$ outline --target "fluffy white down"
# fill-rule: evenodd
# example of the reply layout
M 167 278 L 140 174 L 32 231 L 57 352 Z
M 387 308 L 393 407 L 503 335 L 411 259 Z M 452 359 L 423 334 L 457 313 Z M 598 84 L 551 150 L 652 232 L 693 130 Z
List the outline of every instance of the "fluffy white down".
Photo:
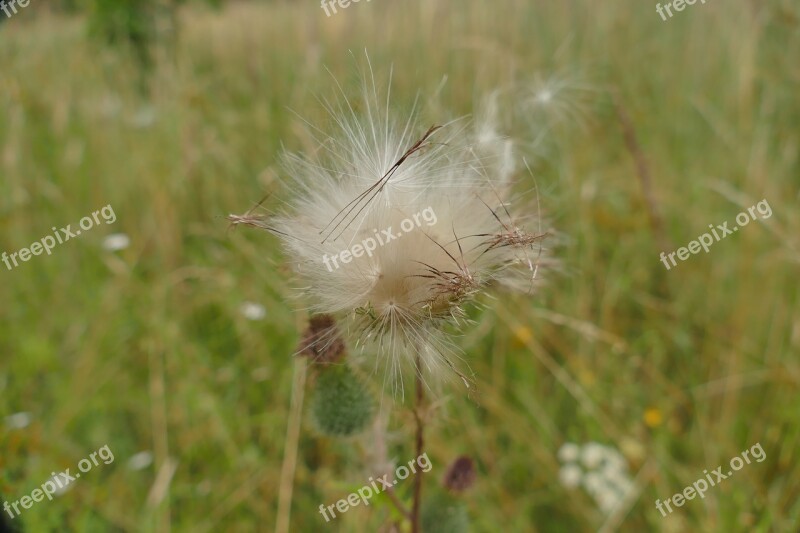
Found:
M 458 120 L 435 131 L 387 177 L 383 178 L 429 130 L 412 116 L 407 122 L 391 119 L 388 104 L 380 110 L 374 91 L 366 91 L 361 112 L 357 114 L 348 102 L 329 108 L 338 130 L 321 140 L 320 157 L 285 156 L 285 166 L 293 195 L 285 211 L 269 220 L 271 228 L 283 241 L 293 268 L 303 282 L 303 293 L 312 311 L 351 319 L 343 323 L 367 353 L 374 355 L 374 368 L 385 367 L 384 378 L 402 386 L 402 369 L 414 369 L 415 359 L 420 361 L 424 375 L 441 376 L 443 368 L 467 381 L 454 362 L 458 352 L 442 329 L 446 321 L 460 323 L 464 305 L 480 292 L 499 283 L 526 292 L 532 288 L 540 260 L 543 238 L 536 206 L 512 206 L 509 200 L 512 176 L 518 167 L 512 141 L 497 134 L 490 113 L 473 128 Z M 369 238 L 384 234 L 383 229 L 400 236 L 346 263 L 339 257 L 337 269 L 323 263 L 323 256 L 334 257 Z M 401 222 L 417 215 L 418 222 L 410 232 L 401 231 Z M 527 215 L 518 216 L 521 207 Z

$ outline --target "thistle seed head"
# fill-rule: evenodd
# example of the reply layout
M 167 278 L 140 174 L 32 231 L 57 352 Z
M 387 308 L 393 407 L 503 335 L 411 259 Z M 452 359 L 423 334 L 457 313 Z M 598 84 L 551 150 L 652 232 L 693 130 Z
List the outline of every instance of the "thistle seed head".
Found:
M 379 103 L 374 81 L 371 87 L 365 86 L 361 104 L 324 102 L 338 131 L 319 135 L 320 153 L 305 156 L 288 154 L 284 161 L 293 194 L 282 211 L 266 218 L 234 217 L 231 222 L 262 227 L 276 234 L 282 241 L 312 312 L 346 318 L 346 330 L 377 370 L 384 369 L 384 378 L 402 392 L 404 373 L 423 371 L 425 376 L 456 375 L 469 387 L 469 382 L 457 365 L 458 352 L 444 326 L 463 322 L 465 306 L 483 292 L 499 284 L 516 289 L 531 290 L 543 252 L 544 232 L 529 233 L 512 213 L 523 211 L 537 215 L 535 206 L 513 204 L 511 176 L 520 165 L 510 140 L 497 133 L 488 112 L 473 129 L 463 120 L 428 127 L 420 125 L 415 112 L 401 119 L 392 114 L 388 100 Z M 322 353 L 310 347 L 320 344 L 316 334 L 307 334 L 305 349 L 326 360 L 331 357 L 327 348 Z M 530 283 L 519 283 L 520 273 Z

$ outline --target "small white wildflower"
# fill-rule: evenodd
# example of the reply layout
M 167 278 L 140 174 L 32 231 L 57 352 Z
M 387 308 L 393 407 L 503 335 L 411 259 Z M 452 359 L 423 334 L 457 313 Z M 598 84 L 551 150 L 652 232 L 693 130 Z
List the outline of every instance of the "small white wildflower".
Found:
M 135 471 L 144 469 L 151 465 L 153 461 L 153 454 L 149 451 L 144 451 L 137 453 L 130 457 L 127 462 L 127 467 L 131 470 Z
M 582 461 L 585 466 L 590 469 L 596 469 L 602 464 L 607 455 L 605 446 L 595 442 L 590 442 L 583 447 L 582 454 Z
M 115 233 L 107 236 L 103 241 L 102 246 L 106 251 L 113 252 L 124 250 L 130 246 L 130 239 L 128 235 L 123 233 Z
M 345 330 L 353 333 L 363 350 L 371 349 L 377 356 L 373 369 L 382 366 L 402 392 L 402 368 L 413 373 L 417 369 L 435 377 L 445 370 L 454 371 L 468 387 L 468 380 L 457 368 L 458 352 L 444 328 L 447 323 L 461 325 L 466 318 L 465 306 L 484 290 L 499 284 L 528 293 L 536 280 L 545 233 L 529 219 L 539 220 L 533 205 L 513 206 L 509 177 L 514 167 L 513 145 L 484 122 L 475 132 L 456 122 L 428 128 L 417 123 L 416 114 L 400 119 L 393 118 L 386 102 L 379 102 L 375 86 L 365 89 L 363 105 L 327 104 L 340 133 L 320 140 L 320 155 L 309 157 L 286 155 L 286 175 L 293 179 L 296 193 L 285 211 L 273 217 L 231 216 L 230 221 L 268 229 L 281 238 L 296 273 L 300 276 L 311 312 L 334 315 L 351 320 Z M 409 224 L 419 214 L 426 214 L 425 223 Z M 527 220 L 514 213 L 526 212 Z
M 615 470 L 609 471 L 604 468 L 603 474 L 609 485 L 614 487 L 619 493 L 623 495 L 631 489 L 633 484 L 630 478 L 625 471 L 619 470 Z
M 580 454 L 580 446 L 574 443 L 570 442 L 565 442 L 560 448 L 558 452 L 558 457 L 561 462 L 575 462 L 579 460 Z
M 239 309 L 241 314 L 247 319 L 252 321 L 256 321 L 263 320 L 266 316 L 266 310 L 264 306 L 260 304 L 254 302 L 248 301 L 244 301 L 241 305 Z
M 559 471 L 559 479 L 563 486 L 571 489 L 580 485 L 583 476 L 581 468 L 575 464 L 569 464 L 562 467 Z
M 26 412 L 20 412 L 13 414 L 6 417 L 5 422 L 6 426 L 10 429 L 22 429 L 28 426 L 31 421 L 31 417 L 30 413 Z
M 142 130 L 148 128 L 154 124 L 157 118 L 157 112 L 152 106 L 146 105 L 141 107 L 140 107 L 130 120 L 131 125 Z
M 621 473 L 623 474 L 627 472 L 627 463 L 624 457 L 615 449 L 606 446 L 605 451 L 603 470 L 610 474 L 617 473 Z
M 597 503 L 599 508 L 607 514 L 614 510 L 621 500 L 620 496 L 615 492 L 606 487 L 598 492 L 594 497 Z
M 589 493 L 594 496 L 606 490 L 607 486 L 605 479 L 602 475 L 595 472 L 589 472 L 582 479 L 584 486 Z
M 559 473 L 562 483 L 566 485 L 563 476 L 571 475 L 570 482 L 576 477 L 574 473 L 568 474 L 564 472 L 565 468 L 572 467 L 578 468 L 576 462 L 579 456 L 580 462 L 589 470 L 581 477 L 580 482 L 604 513 L 611 513 L 633 487 L 633 483 L 627 473 L 627 463 L 622 455 L 615 448 L 595 442 L 589 442 L 581 447 L 572 443 L 565 443 L 559 451 L 559 457 L 562 461 L 569 463 Z

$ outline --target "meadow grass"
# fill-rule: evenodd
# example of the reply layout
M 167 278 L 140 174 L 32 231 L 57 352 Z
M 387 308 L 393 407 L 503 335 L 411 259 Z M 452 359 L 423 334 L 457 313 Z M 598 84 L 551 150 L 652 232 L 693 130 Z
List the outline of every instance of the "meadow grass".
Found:
M 95 468 L 55 501 L 39 503 L 21 516 L 29 531 L 274 531 L 297 341 L 306 319 L 274 236 L 242 228 L 229 230 L 225 215 L 244 212 L 269 192 L 281 195 L 279 151 L 317 149 L 293 110 L 312 123 L 331 124 L 317 97 L 336 97 L 334 77 L 354 96 L 365 49 L 382 82 L 392 66 L 394 105 L 406 111 L 420 92 L 424 118 L 433 123 L 472 113 L 483 96 L 500 86 L 534 86 L 538 75 L 577 76 L 593 89 L 582 127 L 555 126 L 532 168 L 542 204 L 562 238 L 556 253 L 562 267 L 536 296 L 491 299 L 459 341 L 479 387 L 472 393 L 448 386 L 437 421 L 428 429 L 427 452 L 434 464 L 425 486 L 431 492 L 451 460 L 461 452 L 476 459 L 480 479 L 466 498 L 475 531 L 797 531 L 800 526 L 800 283 L 799 141 L 800 11 L 794 2 L 708 1 L 663 23 L 650 2 L 374 0 L 325 17 L 318 3 L 234 3 L 218 11 L 189 6 L 181 11 L 175 47 L 161 51 L 144 96 L 134 64 L 117 50 L 99 48 L 87 41 L 85 19 L 26 10 L 0 26 L 0 249 L 10 253 L 110 203 L 118 218 L 8 272 L 0 263 L 0 415 L 29 411 L 33 422 L 22 430 L 0 426 L 0 500 L 16 500 L 106 443 L 116 462 Z M 325 525 L 317 510 L 367 482 L 361 456 L 373 445 L 370 435 L 348 443 L 317 437 L 304 420 L 294 472 L 291 531 L 377 531 L 387 507 L 358 507 Z M 614 516 L 604 516 L 586 492 L 560 486 L 557 450 L 565 442 L 602 442 L 623 451 L 637 484 L 631 503 Z M 658 258 L 765 198 L 774 213 L 667 272 Z M 664 519 L 653 506 L 759 441 L 767 455 Z M 628 114 L 652 178 L 653 197 L 665 226 L 659 237 L 610 95 Z M 410 416 L 398 408 L 391 419 L 390 457 L 411 460 Z M 131 236 L 131 247 L 115 254 L 102 250 L 102 237 L 118 231 Z M 263 322 L 247 321 L 237 310 L 245 300 L 261 302 L 268 312 Z M 153 452 L 154 464 L 140 471 L 128 468 L 126 460 L 144 449 Z M 521 122 L 512 133 L 523 138 L 531 131 Z

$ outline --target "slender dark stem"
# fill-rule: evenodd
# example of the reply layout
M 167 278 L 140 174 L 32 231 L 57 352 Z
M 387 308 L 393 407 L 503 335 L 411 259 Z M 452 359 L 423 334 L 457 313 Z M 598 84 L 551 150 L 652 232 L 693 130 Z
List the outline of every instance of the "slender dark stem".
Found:
M 416 457 L 418 458 L 423 454 L 424 438 L 424 425 L 421 413 L 424 396 L 422 377 L 421 375 L 422 369 L 419 355 L 418 354 L 415 361 L 416 379 L 416 391 L 414 412 L 416 423 Z M 412 533 L 420 533 L 420 510 L 422 483 L 422 476 L 420 472 L 416 472 L 414 480 L 414 488 L 413 505 L 411 514 L 412 528 Z
M 662 250 L 674 249 L 666 233 L 658 202 L 655 195 L 652 184 L 653 180 L 649 165 L 640 144 L 632 121 L 626 110 L 618 93 L 614 92 L 612 94 L 617 115 L 620 122 L 625 143 L 635 162 L 637 173 L 644 198 L 652 230 Z
M 385 492 L 388 496 L 390 500 L 397 510 L 408 520 L 412 520 L 412 516 L 410 512 L 406 508 L 398 497 L 393 488 L 388 488 Z

